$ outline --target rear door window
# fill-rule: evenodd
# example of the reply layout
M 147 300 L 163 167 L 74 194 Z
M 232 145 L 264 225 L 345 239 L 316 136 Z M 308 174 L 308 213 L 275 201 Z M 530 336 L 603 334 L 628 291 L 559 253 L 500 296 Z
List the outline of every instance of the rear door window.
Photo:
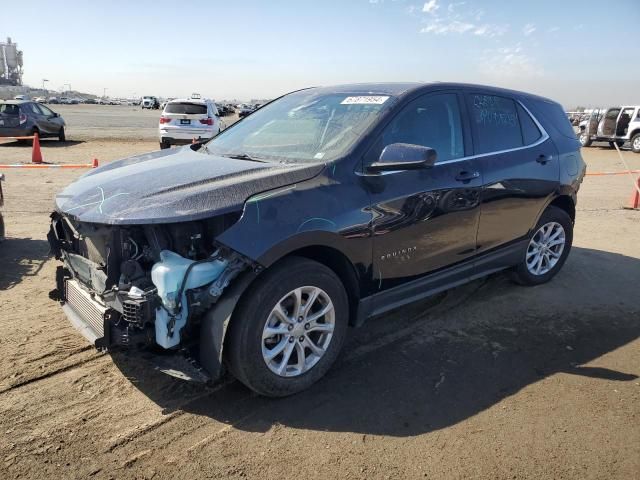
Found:
M 207 106 L 204 104 L 197 103 L 179 102 L 174 103 L 168 103 L 165 108 L 165 113 L 174 114 L 201 115 L 207 115 Z
M 33 103 L 29 103 L 22 106 L 29 113 L 40 116 L 42 113 L 37 104 Z
M 468 99 L 471 122 L 473 126 L 475 151 L 476 154 L 495 152 L 521 147 L 524 145 L 515 100 L 500 96 L 481 94 L 470 94 Z

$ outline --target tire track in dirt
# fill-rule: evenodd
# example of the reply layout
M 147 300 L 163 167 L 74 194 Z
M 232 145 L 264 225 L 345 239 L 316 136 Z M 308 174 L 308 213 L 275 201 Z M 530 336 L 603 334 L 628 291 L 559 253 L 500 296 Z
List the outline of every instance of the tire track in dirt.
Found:
M 0 387 L 0 395 L 8 392 L 49 378 L 66 372 L 73 369 L 78 368 L 87 364 L 98 360 L 105 357 L 105 354 L 95 352 L 90 358 L 84 359 L 73 363 L 52 371 L 47 372 L 39 376 L 31 377 L 16 383 L 11 384 L 7 387 Z M 83 352 L 94 349 L 92 347 L 88 349 L 82 349 L 81 352 Z

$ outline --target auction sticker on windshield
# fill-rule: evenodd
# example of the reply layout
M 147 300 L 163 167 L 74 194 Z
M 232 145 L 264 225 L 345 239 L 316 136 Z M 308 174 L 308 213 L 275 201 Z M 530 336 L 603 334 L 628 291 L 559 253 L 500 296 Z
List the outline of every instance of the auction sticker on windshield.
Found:
M 351 96 L 346 98 L 340 103 L 343 104 L 383 104 L 390 96 Z

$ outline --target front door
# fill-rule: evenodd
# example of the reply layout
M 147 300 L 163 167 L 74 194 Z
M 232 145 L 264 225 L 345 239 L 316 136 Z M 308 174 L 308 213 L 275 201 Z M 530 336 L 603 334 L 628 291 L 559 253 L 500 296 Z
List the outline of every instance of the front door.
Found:
M 391 172 L 365 176 L 371 191 L 373 221 L 373 276 L 380 291 L 395 286 L 422 275 L 462 261 L 471 257 L 475 253 L 477 228 L 479 219 L 479 202 L 482 177 L 479 163 L 475 160 L 465 160 L 465 142 L 462 125 L 462 96 L 454 92 L 426 94 L 406 105 L 389 123 L 370 152 L 365 163 L 375 161 L 385 146 L 394 143 L 405 143 L 426 146 L 437 151 L 436 165 L 428 169 Z

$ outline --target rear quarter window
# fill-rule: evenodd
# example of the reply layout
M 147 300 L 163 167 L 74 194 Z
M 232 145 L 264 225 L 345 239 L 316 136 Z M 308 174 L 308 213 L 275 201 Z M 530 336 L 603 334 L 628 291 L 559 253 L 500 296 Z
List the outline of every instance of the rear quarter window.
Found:
M 542 123 L 545 123 L 550 125 L 563 136 L 576 140 L 576 134 L 561 105 L 554 102 L 543 100 L 531 99 L 530 101 L 535 107 L 542 117 L 537 119 Z M 538 117 L 537 112 L 534 112 Z
M 198 114 L 203 115 L 207 114 L 207 106 L 203 104 L 199 104 L 183 102 L 178 103 L 168 103 L 165 108 L 165 113 L 176 114 L 189 114 L 196 115 Z

